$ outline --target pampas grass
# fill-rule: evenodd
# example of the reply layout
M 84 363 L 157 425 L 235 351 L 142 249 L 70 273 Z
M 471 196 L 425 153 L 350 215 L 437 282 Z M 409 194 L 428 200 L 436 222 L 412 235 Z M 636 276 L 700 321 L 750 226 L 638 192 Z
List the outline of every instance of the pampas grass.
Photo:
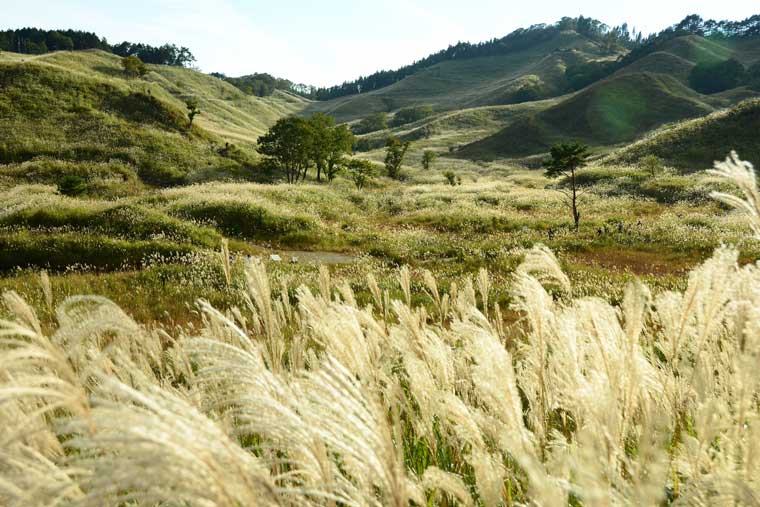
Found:
M 286 283 L 274 286 L 260 261 L 248 264 L 242 307 L 224 310 L 199 301 L 204 325 L 172 337 L 142 328 L 111 302 L 94 296 L 62 300 L 56 311 L 58 327 L 47 335 L 32 308 L 14 292 L 3 297 L 14 318 L 0 323 L 0 504 L 11 506 L 175 506 L 222 507 L 259 505 L 334 506 L 481 505 L 485 506 L 752 505 L 760 504 L 760 381 L 756 373 L 760 352 L 760 265 L 739 266 L 735 249 L 723 247 L 690 274 L 685 291 L 653 293 L 641 282 L 630 283 L 619 305 L 597 298 L 574 298 L 571 283 L 550 250 L 538 245 L 528 252 L 510 282 L 512 309 L 521 319 L 517 326 L 505 327 L 490 294 L 497 288 L 486 270 L 444 292 L 429 271 L 418 275 L 403 267 L 397 276 L 403 299 L 393 301 L 370 274 L 366 283 L 372 302 L 361 307 L 348 284 L 335 284 L 326 268 L 320 271 L 318 294 L 300 286 L 293 301 Z M 734 156 L 716 170 L 740 186 L 747 200 L 719 196 L 757 218 L 758 200 L 749 166 Z M 424 297 L 417 299 L 416 286 L 424 287 Z

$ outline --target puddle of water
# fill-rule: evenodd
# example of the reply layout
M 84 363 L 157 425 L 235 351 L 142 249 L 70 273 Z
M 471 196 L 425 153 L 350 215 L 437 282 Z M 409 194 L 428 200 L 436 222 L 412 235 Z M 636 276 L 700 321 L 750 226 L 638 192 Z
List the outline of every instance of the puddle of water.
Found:
M 343 253 L 322 251 L 301 251 L 293 250 L 291 251 L 284 251 L 278 252 L 281 257 L 283 262 L 291 262 L 293 258 L 297 259 L 298 263 L 317 264 L 348 264 L 356 261 L 357 257 L 353 255 Z

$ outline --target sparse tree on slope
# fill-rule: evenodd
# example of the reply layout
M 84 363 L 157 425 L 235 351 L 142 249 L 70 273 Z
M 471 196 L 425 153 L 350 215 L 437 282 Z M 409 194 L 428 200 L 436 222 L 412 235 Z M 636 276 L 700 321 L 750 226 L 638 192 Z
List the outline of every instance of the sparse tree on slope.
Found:
M 193 97 L 186 99 L 186 106 L 188 110 L 189 125 L 191 128 L 195 117 L 196 116 L 201 113 L 197 99 Z
M 376 173 L 374 164 L 369 161 L 361 159 L 350 159 L 345 161 L 346 171 L 355 184 L 356 188 L 360 190 L 363 189 L 366 184 Z
M 387 140 L 386 149 L 385 166 L 388 177 L 395 179 L 399 179 L 403 160 L 411 144 L 409 141 L 404 142 L 396 138 L 392 137 Z
M 576 176 L 577 171 L 584 167 L 590 154 L 587 146 L 577 143 L 561 143 L 552 147 L 550 151 L 551 158 L 544 162 L 545 171 L 546 176 L 553 178 L 564 176 L 569 180 L 570 190 L 559 189 L 565 194 L 566 199 L 566 203 L 572 212 L 575 229 L 577 231 L 579 227 L 580 219 L 580 213 L 577 206 L 579 194 Z
M 313 142 L 310 143 L 311 151 L 310 155 L 317 169 L 317 181 L 321 182 L 322 171 L 326 169 L 327 160 L 330 154 L 332 142 L 332 130 L 335 124 L 335 120 L 331 117 L 322 113 L 317 113 L 307 120 L 309 125 Z
M 355 138 L 347 126 L 342 125 L 332 128 L 330 139 L 331 143 L 327 162 L 326 173 L 328 181 L 332 181 L 340 171 L 342 162 L 345 160 L 343 155 L 351 154 Z
M 122 58 L 121 63 L 125 73 L 126 77 L 131 78 L 142 77 L 147 73 L 147 69 L 144 63 L 136 56 L 129 56 Z
M 429 170 L 433 163 L 436 158 L 436 153 L 430 150 L 426 150 L 423 154 L 422 163 L 423 169 Z

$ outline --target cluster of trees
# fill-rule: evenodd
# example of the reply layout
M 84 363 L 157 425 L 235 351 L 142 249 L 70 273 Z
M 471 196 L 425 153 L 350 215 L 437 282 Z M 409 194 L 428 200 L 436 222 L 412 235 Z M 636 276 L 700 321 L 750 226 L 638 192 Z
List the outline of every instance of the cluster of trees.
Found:
M 360 135 L 369 133 L 388 128 L 388 114 L 384 112 L 378 112 L 365 117 L 352 126 L 352 130 L 354 134 Z
M 52 51 L 97 49 L 110 52 L 122 57 L 134 56 L 146 63 L 179 66 L 189 66 L 196 60 L 188 48 L 169 44 L 156 47 L 141 43 L 123 42 L 113 46 L 104 38 L 99 37 L 96 33 L 74 30 L 45 30 L 34 28 L 8 29 L 0 33 L 0 50 L 9 51 L 26 54 L 42 54 Z
M 563 17 L 555 26 L 561 31 L 572 30 L 593 40 L 602 43 L 607 49 L 611 51 L 621 47 L 630 49 L 641 43 L 644 35 L 640 32 L 637 33 L 635 29 L 629 30 L 628 24 L 624 22 L 621 26 L 610 27 L 596 19 L 580 16 L 577 18 Z
M 742 84 L 753 85 L 756 78 L 755 74 L 760 74 L 760 64 L 754 64 L 749 73 L 740 62 L 732 58 L 724 61 L 710 62 L 704 62 L 695 66 L 690 73 L 689 78 L 690 87 L 701 93 L 708 94 L 717 93 L 734 88 Z
M 194 56 L 190 50 L 186 47 L 179 47 L 173 44 L 165 44 L 158 47 L 140 43 L 134 43 L 126 41 L 112 47 L 111 49 L 114 54 L 123 57 L 135 56 L 145 63 L 187 67 L 196 61 Z
M 315 167 L 318 181 L 322 181 L 323 173 L 328 181 L 332 181 L 338 173 L 348 165 L 347 155 L 351 154 L 354 141 L 354 136 L 345 125 L 336 126 L 333 118 L 320 113 L 308 119 L 297 117 L 282 118 L 264 135 L 258 139 L 258 151 L 267 157 L 268 163 L 276 169 L 284 173 L 288 182 L 293 183 L 305 180 L 309 170 Z
M 277 78 L 267 73 L 256 73 L 249 75 L 238 77 L 229 77 L 222 73 L 213 72 L 211 75 L 228 82 L 246 94 L 261 97 L 271 96 L 275 90 L 283 90 L 301 94 L 300 90 L 302 90 L 304 85 L 296 85 L 287 79 Z
M 319 113 L 309 118 L 295 117 L 282 118 L 264 135 L 258 139 L 258 152 L 267 157 L 265 163 L 270 167 L 284 174 L 289 184 L 305 180 L 310 170 L 316 170 L 316 179 L 321 182 L 324 175 L 329 183 L 342 171 L 361 189 L 377 172 L 375 165 L 369 161 L 351 158 L 355 137 L 345 125 L 336 125 L 333 117 Z M 392 179 L 402 179 L 401 169 L 411 143 L 391 136 L 386 143 L 386 154 L 384 162 L 385 174 Z M 430 169 L 436 157 L 435 151 L 424 151 L 421 165 L 426 169 Z
M 445 61 L 507 54 L 525 49 L 551 39 L 562 30 L 575 30 L 584 35 L 595 40 L 604 41 L 611 46 L 633 47 L 642 36 L 628 30 L 627 25 L 611 28 L 597 20 L 582 17 L 576 18 L 566 17 L 554 24 L 541 24 L 519 29 L 502 38 L 479 43 L 460 42 L 414 63 L 395 70 L 380 71 L 368 76 L 336 86 L 315 89 L 309 97 L 318 100 L 328 100 L 344 96 L 371 91 L 391 85 L 421 70 Z
M 11 29 L 0 32 L 0 50 L 26 54 L 43 54 L 50 51 L 69 50 L 99 49 L 111 52 L 111 47 L 105 39 L 98 37 L 95 33 L 72 30 L 45 30 L 34 28 L 23 28 L 21 29 Z
M 418 121 L 428 117 L 434 114 L 434 111 L 432 107 L 428 105 L 422 105 L 420 106 L 414 106 L 401 109 L 396 112 L 390 124 L 393 127 L 404 125 Z

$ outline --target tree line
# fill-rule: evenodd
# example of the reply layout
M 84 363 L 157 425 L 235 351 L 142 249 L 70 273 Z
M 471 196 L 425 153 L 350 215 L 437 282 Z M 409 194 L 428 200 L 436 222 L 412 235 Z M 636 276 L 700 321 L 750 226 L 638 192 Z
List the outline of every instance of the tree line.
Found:
M 101 38 L 96 33 L 76 30 L 46 30 L 35 28 L 23 28 L 0 31 L 0 50 L 26 54 L 43 54 L 53 51 L 97 49 L 113 53 L 122 57 L 135 56 L 145 63 L 188 67 L 195 62 L 195 58 L 190 50 L 186 47 L 167 44 L 160 46 L 153 46 L 146 44 L 125 41 L 115 45 L 110 45 L 106 38 Z
M 161 46 L 155 46 L 139 43 L 134 43 L 126 41 L 112 47 L 112 52 L 117 55 L 123 57 L 128 57 L 133 56 L 138 58 L 144 63 L 185 67 L 191 66 L 196 60 L 191 51 L 186 46 L 179 47 L 173 44 L 165 44 Z
M 267 73 L 256 73 L 239 77 L 230 77 L 218 72 L 212 72 L 210 75 L 228 82 L 246 94 L 261 97 L 271 96 L 275 90 L 282 90 L 287 91 L 301 95 L 308 95 L 310 89 L 306 85 L 296 84 L 289 80 L 275 77 Z
M 293 116 L 280 119 L 269 131 L 258 139 L 257 151 L 265 156 L 264 167 L 284 175 L 289 184 L 306 180 L 309 171 L 316 171 L 316 181 L 323 182 L 323 177 L 330 183 L 340 173 L 346 174 L 361 190 L 378 172 L 377 167 L 372 162 L 351 157 L 356 140 L 353 134 L 346 125 L 336 125 L 334 118 L 322 113 L 318 113 L 309 118 L 305 118 Z M 412 142 L 391 137 L 386 140 L 384 165 L 385 175 L 392 179 L 403 180 L 402 166 Z M 426 171 L 431 168 L 437 157 L 436 153 L 427 149 L 422 156 L 421 165 Z

